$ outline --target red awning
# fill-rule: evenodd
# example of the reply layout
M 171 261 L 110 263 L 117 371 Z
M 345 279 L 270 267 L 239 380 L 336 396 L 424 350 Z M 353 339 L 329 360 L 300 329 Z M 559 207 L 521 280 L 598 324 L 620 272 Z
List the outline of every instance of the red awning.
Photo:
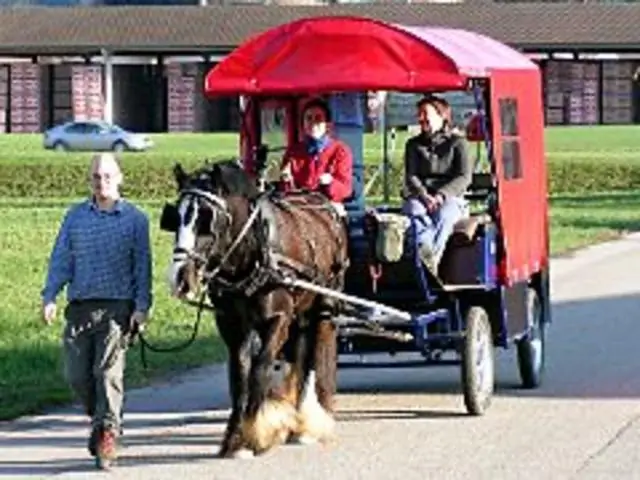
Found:
M 264 94 L 282 94 L 336 91 L 388 90 L 405 91 L 421 91 L 463 88 L 469 77 L 486 77 L 493 70 L 536 69 L 536 65 L 519 52 L 492 39 L 475 33 L 457 29 L 412 27 L 389 24 L 372 19 L 355 17 L 315 17 L 300 20 L 271 29 L 250 39 L 234 51 L 208 73 L 205 82 L 205 94 L 210 95 Z

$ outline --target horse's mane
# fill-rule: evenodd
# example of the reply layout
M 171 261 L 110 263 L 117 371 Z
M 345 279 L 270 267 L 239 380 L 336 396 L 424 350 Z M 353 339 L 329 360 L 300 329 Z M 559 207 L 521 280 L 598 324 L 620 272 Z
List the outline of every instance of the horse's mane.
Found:
M 244 169 L 239 160 L 235 158 L 232 158 L 214 162 L 208 162 L 202 167 L 194 171 L 191 175 L 190 185 L 207 190 L 219 191 L 226 196 L 240 196 L 252 200 L 258 197 L 259 193 L 257 186 L 251 177 Z

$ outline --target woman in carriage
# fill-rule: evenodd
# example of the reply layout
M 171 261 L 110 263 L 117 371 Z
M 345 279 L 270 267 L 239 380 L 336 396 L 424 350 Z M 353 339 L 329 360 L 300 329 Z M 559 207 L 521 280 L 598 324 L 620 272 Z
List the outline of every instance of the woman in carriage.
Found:
M 418 116 L 421 132 L 407 141 L 405 148 L 405 158 L 404 213 L 417 217 L 416 226 L 420 255 L 424 263 L 435 275 L 448 240 L 452 233 L 457 222 L 468 214 L 467 205 L 464 194 L 472 182 L 473 164 L 468 152 L 465 139 L 452 129 L 451 107 L 446 100 L 435 96 L 426 96 L 417 103 Z
M 332 136 L 330 132 L 331 112 L 327 103 L 320 99 L 313 99 L 305 105 L 302 115 L 302 121 L 304 137 L 301 141 L 289 147 L 284 155 L 281 167 L 280 189 L 286 191 L 297 189 L 323 192 L 335 206 L 340 206 L 352 193 L 352 180 L 353 160 L 351 151 L 346 144 Z

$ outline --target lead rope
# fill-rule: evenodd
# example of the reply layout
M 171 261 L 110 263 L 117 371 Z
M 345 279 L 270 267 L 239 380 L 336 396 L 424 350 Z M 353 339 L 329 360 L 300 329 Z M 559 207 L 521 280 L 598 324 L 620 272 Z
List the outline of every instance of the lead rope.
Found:
M 189 300 L 182 300 L 182 302 L 197 307 L 196 320 L 193 327 L 191 337 L 186 341 L 178 345 L 164 348 L 153 345 L 146 340 L 142 332 L 137 334 L 140 340 L 140 348 L 141 362 L 145 370 L 148 370 L 148 364 L 146 358 L 146 349 L 159 353 L 169 353 L 183 350 L 190 346 L 195 340 L 198 334 L 200 324 L 202 317 L 202 311 L 205 309 L 212 311 L 216 310 L 211 306 L 205 305 L 205 301 L 207 293 L 207 288 L 209 284 L 217 275 L 226 261 L 244 238 L 255 221 L 259 212 L 257 204 L 256 207 L 251 214 L 245 223 L 241 231 L 225 254 L 216 268 L 211 272 L 203 276 L 205 281 L 203 291 L 198 302 L 194 302 Z
M 148 366 L 146 353 L 146 349 L 158 353 L 167 353 L 180 351 L 185 349 L 191 345 L 195 340 L 198 334 L 200 323 L 202 319 L 202 311 L 205 309 L 213 311 L 213 307 L 206 305 L 205 306 L 206 290 L 201 294 L 200 300 L 196 302 L 185 300 L 184 302 L 197 307 L 196 321 L 194 322 L 191 337 L 181 344 L 169 347 L 161 347 L 155 346 L 147 341 L 144 337 L 143 333 L 139 331 L 138 336 L 140 340 L 140 352 L 141 360 L 144 370 L 148 370 Z

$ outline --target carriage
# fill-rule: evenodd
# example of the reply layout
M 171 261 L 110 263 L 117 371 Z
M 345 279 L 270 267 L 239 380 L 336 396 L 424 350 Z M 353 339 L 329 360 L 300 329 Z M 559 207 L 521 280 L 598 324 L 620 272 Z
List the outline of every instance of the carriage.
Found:
M 457 29 L 404 26 L 361 17 L 332 16 L 301 19 L 282 25 L 250 38 L 210 71 L 205 80 L 206 96 L 240 96 L 240 150 L 244 168 L 264 181 L 269 165 L 279 163 L 284 147 L 301 137 L 299 115 L 309 97 L 320 96 L 330 101 L 334 134 L 349 145 L 353 153 L 354 191 L 346 203 L 350 262 L 344 291 L 333 291 L 309 282 L 291 279 L 292 285 L 332 295 L 344 302 L 344 311 L 335 321 L 338 327 L 340 368 L 460 364 L 464 401 L 469 414 L 482 414 L 490 403 L 494 388 L 494 347 L 515 347 L 523 387 L 534 388 L 541 383 L 545 359 L 545 326 L 551 321 L 549 275 L 549 234 L 546 169 L 543 144 L 543 122 L 541 79 L 538 67 L 521 53 L 477 33 Z M 460 126 L 468 141 L 476 145 L 477 167 L 466 196 L 473 211 L 456 225 L 437 273 L 422 267 L 413 236 L 415 219 L 403 215 L 392 195 L 402 180 L 393 181 L 389 147 L 403 131 L 402 105 L 412 105 L 412 96 L 426 93 L 461 94 L 473 112 L 469 122 Z M 365 157 L 371 146 L 364 147 L 368 112 L 380 122 L 382 199 L 372 199 L 365 191 Z M 398 258 L 385 258 L 375 246 L 381 235 L 403 218 L 408 222 L 406 246 Z M 401 353 L 416 357 L 405 361 L 345 361 L 349 357 Z M 369 109 L 372 97 L 379 101 L 375 108 Z

